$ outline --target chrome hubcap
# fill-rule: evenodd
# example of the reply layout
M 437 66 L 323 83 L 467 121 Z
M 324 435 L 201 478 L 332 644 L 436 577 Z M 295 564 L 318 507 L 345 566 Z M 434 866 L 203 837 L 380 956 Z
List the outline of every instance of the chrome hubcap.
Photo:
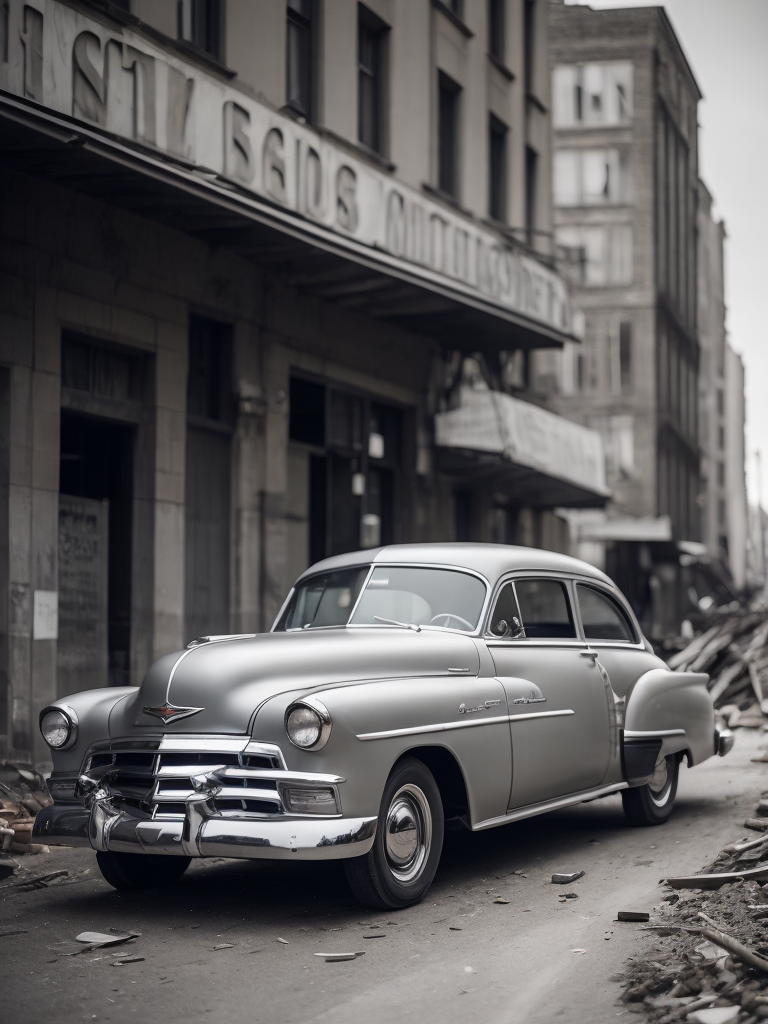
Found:
M 656 763 L 653 774 L 649 782 L 649 787 L 651 798 L 659 805 L 664 803 L 666 798 L 669 784 L 669 776 L 667 760 L 665 756 L 660 756 Z
M 410 882 L 420 874 L 427 860 L 431 846 L 432 828 L 431 815 L 427 798 L 420 788 L 412 784 L 406 784 L 397 791 L 393 797 L 387 814 L 385 828 L 385 851 L 389 869 L 399 882 Z

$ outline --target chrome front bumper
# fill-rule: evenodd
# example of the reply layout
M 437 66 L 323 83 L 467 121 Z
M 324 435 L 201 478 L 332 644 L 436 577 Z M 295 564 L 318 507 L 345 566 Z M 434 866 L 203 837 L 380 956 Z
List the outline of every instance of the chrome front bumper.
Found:
M 112 807 L 108 797 L 96 798 L 90 811 L 80 806 L 51 805 L 37 814 L 33 835 L 42 842 L 91 847 L 95 850 L 145 854 L 199 857 L 213 856 L 239 858 L 318 860 L 341 859 L 364 855 L 372 848 L 376 830 L 376 818 L 310 818 L 274 820 L 213 817 L 206 815 L 203 798 L 189 800 L 184 818 L 144 820 Z

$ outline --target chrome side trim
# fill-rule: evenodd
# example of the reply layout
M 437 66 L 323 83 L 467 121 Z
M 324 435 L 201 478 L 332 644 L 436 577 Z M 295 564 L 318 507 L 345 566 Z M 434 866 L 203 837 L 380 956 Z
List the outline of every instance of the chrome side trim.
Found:
M 396 737 L 434 733 L 508 722 L 508 715 L 479 719 L 473 719 L 391 730 L 362 734 L 357 734 L 357 739 L 363 741 L 386 739 Z
M 515 810 L 503 815 L 481 821 L 472 827 L 472 831 L 478 831 L 517 821 L 543 813 L 563 808 L 611 794 L 630 787 L 625 781 L 607 786 L 589 790 Z
M 239 778 L 243 779 L 266 780 L 278 782 L 290 782 L 324 784 L 333 785 L 343 783 L 346 778 L 331 774 L 288 771 L 279 771 L 275 769 L 262 769 L 242 768 L 234 766 L 228 766 L 216 771 L 218 778 L 229 779 Z M 203 774 L 207 769 L 198 768 L 196 774 Z
M 685 729 L 670 729 L 666 730 L 636 731 L 624 730 L 624 739 L 641 739 L 685 735 Z
M 558 711 L 534 712 L 524 714 L 496 716 L 483 719 L 473 719 L 414 727 L 361 734 L 357 734 L 356 738 L 361 741 L 375 740 L 414 735 L 442 732 L 465 728 L 547 717 L 569 716 L 576 713 L 572 710 L 560 710 Z
M 575 714 L 574 710 L 566 709 L 561 710 L 525 713 L 509 716 L 509 722 L 541 718 L 570 716 Z

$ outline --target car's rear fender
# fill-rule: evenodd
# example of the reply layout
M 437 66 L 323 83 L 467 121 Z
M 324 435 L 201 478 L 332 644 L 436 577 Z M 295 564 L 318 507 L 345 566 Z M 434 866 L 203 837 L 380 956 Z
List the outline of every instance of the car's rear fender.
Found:
M 644 673 L 636 682 L 627 699 L 624 733 L 625 764 L 627 764 L 627 749 L 660 740 L 659 752 L 665 755 L 677 753 L 686 754 L 689 765 L 698 764 L 714 754 L 715 717 L 712 699 L 707 689 L 708 675 L 703 673 L 675 672 L 659 668 Z

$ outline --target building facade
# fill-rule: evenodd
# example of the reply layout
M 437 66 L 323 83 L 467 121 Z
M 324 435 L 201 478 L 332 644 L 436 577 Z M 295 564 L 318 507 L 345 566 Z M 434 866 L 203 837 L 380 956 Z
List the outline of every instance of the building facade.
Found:
M 680 564 L 679 544 L 696 551 L 702 539 L 699 403 L 700 348 L 697 330 L 697 211 L 698 197 L 697 122 L 698 86 L 663 8 L 600 9 L 554 2 L 550 4 L 550 54 L 553 88 L 555 238 L 560 266 L 572 285 L 575 303 L 583 310 L 583 343 L 555 356 L 537 356 L 539 389 L 549 393 L 553 409 L 598 431 L 604 440 L 612 499 L 606 513 L 571 517 L 574 534 L 582 553 L 604 564 L 628 595 L 648 632 L 658 635 L 677 630 L 689 604 L 687 577 Z
M 712 565 L 729 573 L 736 588 L 743 589 L 746 583 L 747 510 L 744 431 L 745 425 L 744 369 L 740 357 L 731 348 L 727 340 L 724 276 L 724 244 L 726 236 L 725 223 L 713 215 L 713 198 L 704 184 L 700 181 L 698 207 L 698 304 L 697 323 L 700 348 L 699 397 L 699 416 L 702 477 L 701 509 L 702 517 L 702 539 Z
M 558 507 L 602 507 L 608 496 L 599 434 L 524 399 L 531 352 L 573 340 L 570 294 L 552 259 L 547 5 L 540 0 L 441 2 L 437 0 L 259 0 L 123 0 L 8 0 L 0 22 L 0 567 L 8 587 L 0 589 L 0 754 L 42 760 L 36 715 L 53 698 L 88 686 L 137 684 L 153 659 L 198 635 L 268 629 L 293 580 L 311 562 L 332 553 L 394 541 L 473 539 L 568 544 Z

